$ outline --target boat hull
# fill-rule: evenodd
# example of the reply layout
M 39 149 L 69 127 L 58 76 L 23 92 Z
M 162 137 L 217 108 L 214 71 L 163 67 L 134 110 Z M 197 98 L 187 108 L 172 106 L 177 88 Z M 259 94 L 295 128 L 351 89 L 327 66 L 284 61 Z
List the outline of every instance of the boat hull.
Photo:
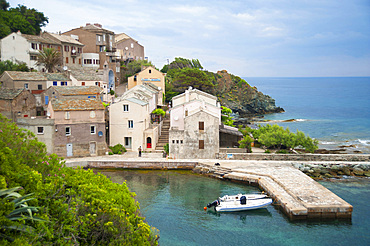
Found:
M 220 202 L 220 204 L 215 207 L 215 210 L 219 212 L 229 212 L 244 211 L 258 209 L 265 208 L 272 203 L 272 199 L 270 198 L 262 198 L 264 199 L 248 200 L 247 200 L 246 204 L 239 204 L 241 203 L 236 201 L 234 202 Z

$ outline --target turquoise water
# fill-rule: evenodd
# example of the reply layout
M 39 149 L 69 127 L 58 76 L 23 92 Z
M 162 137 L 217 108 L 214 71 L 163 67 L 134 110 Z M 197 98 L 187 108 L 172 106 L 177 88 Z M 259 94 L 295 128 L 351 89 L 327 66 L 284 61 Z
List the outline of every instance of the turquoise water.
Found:
M 160 245 L 166 246 L 187 245 L 285 245 L 370 245 L 370 214 L 368 205 L 370 201 L 370 179 L 350 179 L 340 182 L 320 182 L 325 186 L 354 206 L 352 221 L 312 222 L 290 222 L 278 208 L 271 205 L 266 209 L 245 212 L 223 213 L 217 213 L 212 210 L 204 211 L 203 207 L 208 203 L 225 194 L 251 193 L 260 191 L 255 187 L 215 179 L 193 174 L 187 171 L 133 171 L 107 171 L 101 172 L 111 178 L 113 182 L 122 183 L 126 181 L 131 190 L 137 194 L 136 198 L 140 204 L 142 214 L 150 225 L 160 230 Z
M 277 114 L 266 115 L 264 119 L 273 120 L 281 120 L 298 119 L 298 122 L 278 123 L 280 126 L 289 127 L 293 131 L 299 130 L 304 132 L 310 136 L 319 140 L 322 148 L 332 149 L 342 145 L 355 145 L 349 150 L 356 151 L 361 151 L 364 153 L 370 153 L 370 77 L 326 77 L 324 78 L 243 78 L 252 86 L 256 86 L 262 93 L 267 94 L 276 100 L 276 105 L 284 108 L 286 112 Z

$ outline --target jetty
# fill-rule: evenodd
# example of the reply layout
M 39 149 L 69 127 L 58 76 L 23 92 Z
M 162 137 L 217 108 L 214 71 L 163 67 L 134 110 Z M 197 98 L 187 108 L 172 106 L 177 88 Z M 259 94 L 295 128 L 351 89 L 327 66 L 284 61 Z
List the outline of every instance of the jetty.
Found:
M 70 159 L 66 159 L 66 167 L 81 166 L 95 168 L 154 169 L 168 170 L 173 169 L 189 170 L 209 176 L 225 180 L 241 182 L 258 186 L 274 199 L 274 203 L 292 220 L 323 219 L 351 219 L 353 209 L 352 205 L 345 201 L 323 186 L 296 168 L 297 164 L 303 161 L 250 160 L 232 160 L 210 159 L 188 160 L 190 159 L 167 159 L 160 156 L 145 156 L 145 152 L 141 158 L 135 157 L 128 158 L 124 156 L 104 156 Z M 370 162 L 360 162 L 365 165 L 370 165 Z

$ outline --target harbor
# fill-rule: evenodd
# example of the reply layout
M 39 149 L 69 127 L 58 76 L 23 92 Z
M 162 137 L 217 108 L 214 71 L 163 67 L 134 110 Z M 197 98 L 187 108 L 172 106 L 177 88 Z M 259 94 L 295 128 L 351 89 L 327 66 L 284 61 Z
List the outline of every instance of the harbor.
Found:
M 245 183 L 258 186 L 270 196 L 274 201 L 275 206 L 279 207 L 290 220 L 305 220 L 318 219 L 331 220 L 340 219 L 351 220 L 353 208 L 353 206 L 314 180 L 296 168 L 297 164 L 303 161 L 240 160 L 200 159 L 199 160 L 179 159 L 169 159 L 161 158 L 159 154 L 155 153 L 146 153 L 140 158 L 133 156 L 105 156 L 84 158 L 66 159 L 66 165 L 70 167 L 77 166 L 99 169 L 113 169 L 117 168 L 122 169 L 177 170 L 192 170 L 195 172 L 220 179 Z M 356 162 L 365 165 L 370 165 L 370 162 Z M 340 163 L 332 161 L 333 165 Z M 348 165 L 355 162 L 347 162 Z

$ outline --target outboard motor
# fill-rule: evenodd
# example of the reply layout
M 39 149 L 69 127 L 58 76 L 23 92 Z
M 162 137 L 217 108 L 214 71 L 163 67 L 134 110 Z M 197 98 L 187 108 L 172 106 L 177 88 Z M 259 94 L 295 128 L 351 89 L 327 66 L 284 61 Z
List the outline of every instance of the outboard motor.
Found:
M 207 205 L 208 208 L 215 207 L 218 205 L 219 205 L 219 201 L 217 200 L 214 201 L 208 204 Z
M 247 201 L 246 196 L 241 196 L 240 200 L 240 204 L 243 205 L 247 204 L 246 203 L 246 199 Z

